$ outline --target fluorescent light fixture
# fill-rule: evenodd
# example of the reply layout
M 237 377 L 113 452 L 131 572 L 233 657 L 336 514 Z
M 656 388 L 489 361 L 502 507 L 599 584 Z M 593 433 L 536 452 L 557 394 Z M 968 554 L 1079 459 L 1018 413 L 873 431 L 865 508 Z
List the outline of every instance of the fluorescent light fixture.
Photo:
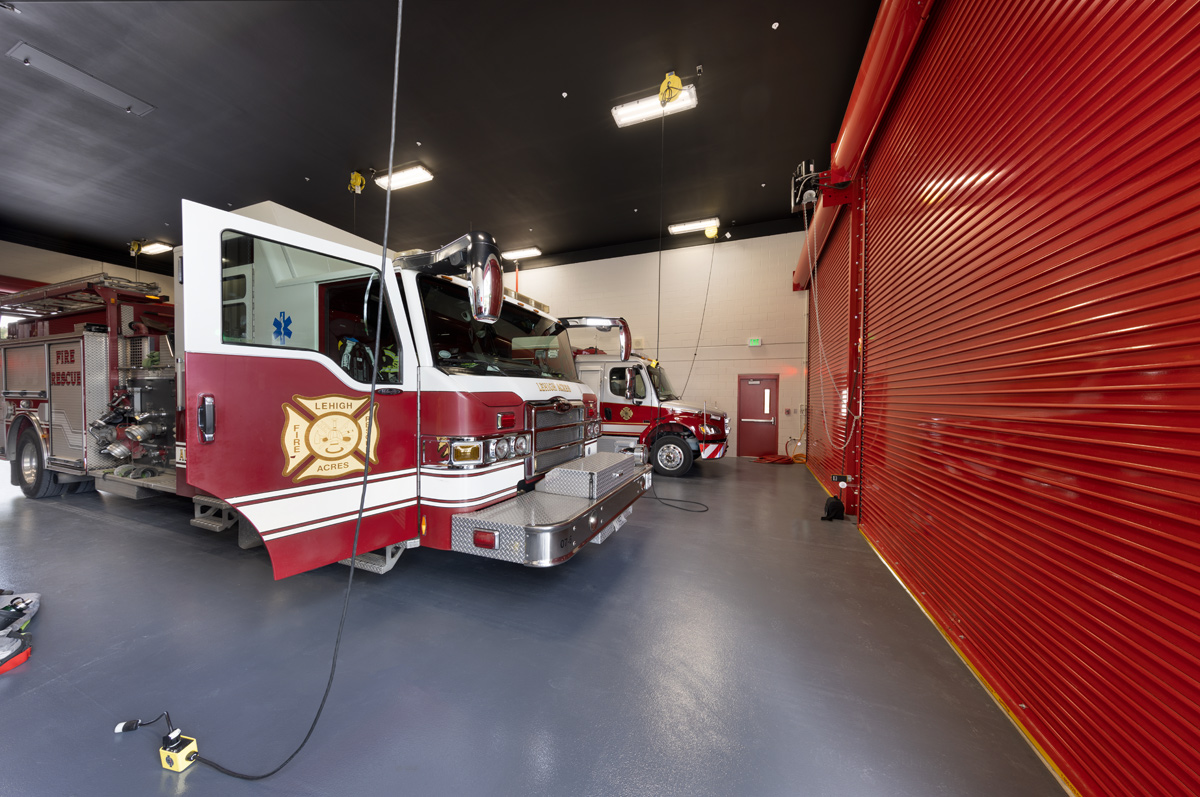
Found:
M 613 107 L 611 112 L 618 127 L 624 127 L 694 108 L 699 104 L 695 85 L 683 86 L 681 93 L 677 98 L 663 106 L 657 94 L 650 97 Z
M 425 182 L 431 181 L 434 177 L 425 166 L 419 164 L 402 167 L 396 169 L 390 173 L 384 173 L 374 178 L 376 183 L 385 190 L 394 190 Z
M 536 247 L 523 248 L 525 249 L 512 250 L 501 253 L 501 257 L 506 260 L 516 260 L 540 256 L 542 253 L 540 249 Z
M 141 247 L 140 252 L 141 254 L 152 255 L 161 254 L 172 250 L 171 246 L 167 244 L 159 242 L 155 242 L 145 244 Z
M 720 222 L 719 218 L 713 217 L 705 219 L 680 223 L 669 225 L 668 230 L 670 234 L 675 235 L 704 230 L 711 228 L 720 226 Z

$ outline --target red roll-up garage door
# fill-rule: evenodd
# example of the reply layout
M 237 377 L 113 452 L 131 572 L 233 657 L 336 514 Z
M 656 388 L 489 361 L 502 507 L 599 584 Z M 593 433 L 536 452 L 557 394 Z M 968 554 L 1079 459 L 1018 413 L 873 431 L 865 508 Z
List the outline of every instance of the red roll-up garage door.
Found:
M 847 355 L 849 326 L 846 310 L 849 302 L 850 231 L 852 213 L 844 207 L 829 235 L 809 290 L 808 305 L 808 352 L 807 461 L 810 469 L 827 489 L 836 493 L 836 487 L 831 480 L 832 475 L 845 473 L 844 446 L 847 429 L 846 404 L 848 385 Z
M 1014 2 L 939 0 L 866 160 L 867 201 L 862 529 L 884 558 L 1068 781 L 1085 794 L 1200 795 L 1200 285 L 1200 5 L 1171 2 Z M 810 344 L 810 383 L 832 398 Z M 815 397 L 810 403 L 810 430 L 822 429 Z M 819 449 L 817 475 L 828 474 L 829 451 Z M 821 317 L 827 339 L 836 334 L 832 312 Z

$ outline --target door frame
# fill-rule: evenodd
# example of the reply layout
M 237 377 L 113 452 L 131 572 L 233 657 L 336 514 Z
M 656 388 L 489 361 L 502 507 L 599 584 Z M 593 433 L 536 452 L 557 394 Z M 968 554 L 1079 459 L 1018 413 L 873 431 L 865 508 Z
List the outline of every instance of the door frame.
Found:
M 775 416 L 775 421 L 773 425 L 775 432 L 775 449 L 772 453 L 778 453 L 779 431 L 780 427 L 779 420 L 779 391 L 780 373 L 757 373 L 755 374 L 737 374 L 738 382 L 735 424 L 741 424 L 741 386 L 742 380 L 759 379 L 769 379 L 775 381 L 775 394 L 774 398 Z M 740 450 L 742 443 L 742 435 L 738 435 L 736 456 L 742 456 Z

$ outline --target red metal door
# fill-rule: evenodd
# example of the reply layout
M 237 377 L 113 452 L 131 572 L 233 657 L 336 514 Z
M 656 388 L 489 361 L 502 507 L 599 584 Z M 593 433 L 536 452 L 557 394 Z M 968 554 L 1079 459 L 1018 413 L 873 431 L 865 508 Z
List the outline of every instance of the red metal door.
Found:
M 416 537 L 416 361 L 405 323 L 364 321 L 364 296 L 380 285 L 380 257 L 246 218 L 184 202 L 185 263 L 183 292 L 185 369 L 186 445 L 183 462 L 188 483 L 233 505 L 261 533 L 278 579 L 350 557 L 364 475 L 369 463 L 369 482 L 357 552 L 366 552 Z M 382 347 L 380 382 L 373 417 L 369 411 L 369 369 L 361 366 L 377 333 Z M 389 298 L 396 295 L 394 273 L 383 273 Z
M 1200 795 L 1200 358 L 1200 234 L 1200 6 L 1184 2 L 1019 3 L 949 0 L 934 4 L 926 31 L 865 162 L 868 197 L 861 528 L 888 564 L 1066 780 L 1086 795 Z
M 737 456 L 758 456 L 778 454 L 778 375 L 739 375 L 738 395 Z

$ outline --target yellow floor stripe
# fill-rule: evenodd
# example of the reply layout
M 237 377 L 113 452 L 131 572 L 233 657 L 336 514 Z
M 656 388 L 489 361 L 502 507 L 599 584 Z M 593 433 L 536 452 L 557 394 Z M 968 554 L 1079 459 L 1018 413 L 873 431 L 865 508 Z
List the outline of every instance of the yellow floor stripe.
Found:
M 1007 706 L 953 640 L 937 622 L 922 602 L 913 593 L 867 536 L 860 522 L 858 529 L 872 549 L 925 615 L 1006 715 L 1052 772 L 1066 791 L 1074 797 L 1081 797 L 1080 793 L 1069 781 L 1015 714 Z
M 809 471 L 811 473 L 818 484 L 830 497 L 835 497 L 833 493 L 824 483 L 820 477 L 812 468 L 811 463 L 806 462 L 805 464 Z

